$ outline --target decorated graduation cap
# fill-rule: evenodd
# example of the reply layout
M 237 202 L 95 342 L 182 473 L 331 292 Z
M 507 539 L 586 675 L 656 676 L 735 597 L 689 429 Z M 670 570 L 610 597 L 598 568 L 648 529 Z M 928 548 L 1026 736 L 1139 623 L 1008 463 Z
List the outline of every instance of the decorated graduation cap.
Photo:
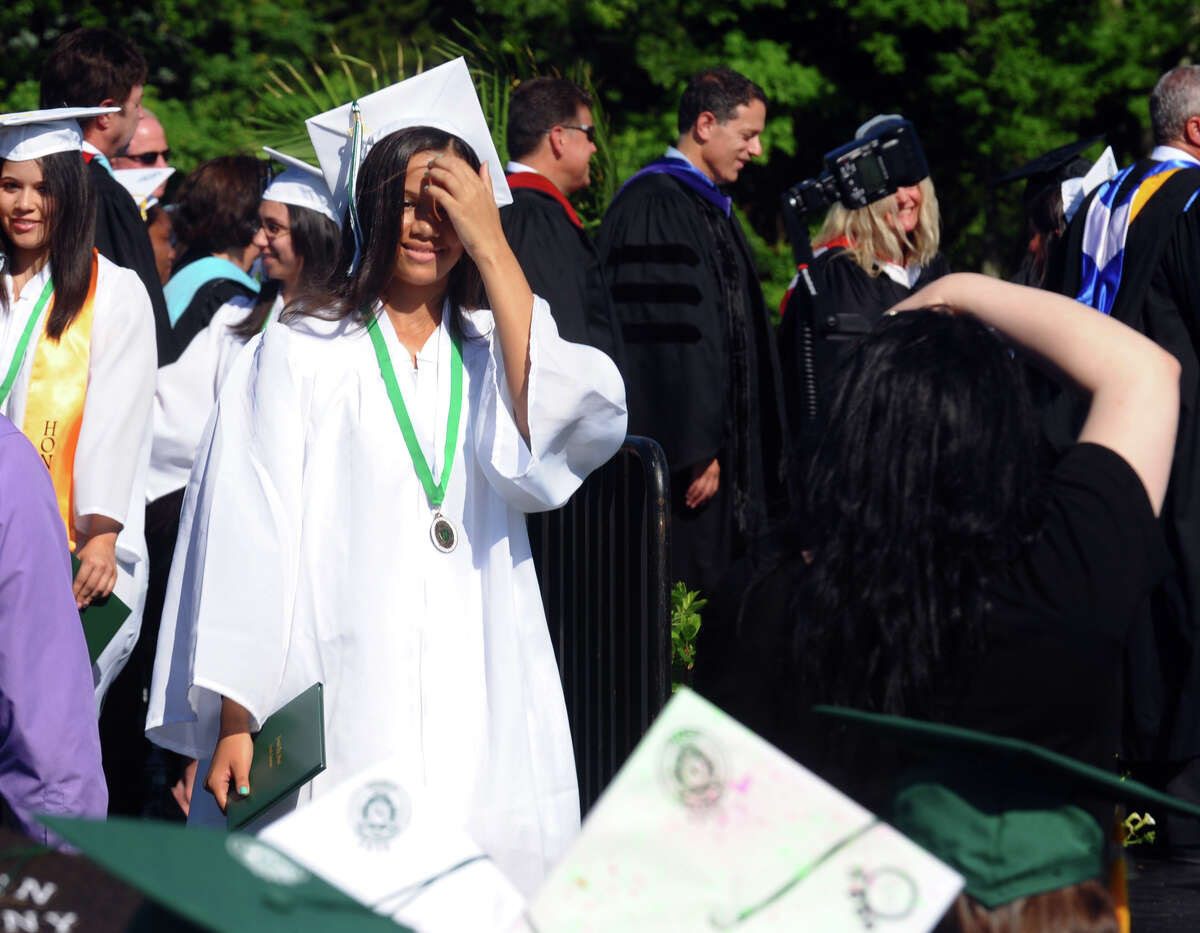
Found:
M 306 120 L 309 136 L 339 214 L 344 216 L 348 208 L 357 249 L 361 250 L 356 210 L 354 202 L 358 171 L 373 145 L 397 130 L 420 126 L 428 126 L 457 136 L 470 146 L 479 160 L 487 163 L 494 196 L 498 207 L 512 203 L 511 193 L 465 61 L 460 57 L 408 79 Z
M 96 863 L 122 881 L 138 889 L 161 906 L 203 929 L 219 933 L 234 929 L 284 933 L 324 933 L 330 929 L 352 933 L 393 933 L 410 929 L 375 913 L 269 844 L 249 835 L 150 821 L 114 818 L 105 822 L 45 816 L 42 821 Z
M 582 824 L 582 832 L 550 874 L 529 908 L 530 924 L 538 930 L 594 929 L 599 930 L 803 930 L 807 933 L 843 933 L 875 929 L 901 933 L 929 933 L 961 891 L 962 877 L 949 867 L 696 694 L 682 687 L 664 708 Z
M 966 892 L 990 910 L 1018 898 L 1050 891 L 1103 876 L 1106 865 L 1106 833 L 1084 806 L 1098 802 L 1118 802 L 1200 816 L 1199 806 L 1028 742 L 954 726 L 837 707 L 816 706 L 814 712 L 848 722 L 853 728 L 900 743 L 918 765 L 901 779 L 892 800 L 892 824 L 905 835 L 959 871 L 966 879 Z
M 321 169 L 269 147 L 263 149 L 274 159 L 286 166 L 285 170 L 274 178 L 262 196 L 264 200 L 270 200 L 305 208 L 318 212 L 340 226 L 342 215 L 338 211 Z
M 176 170 L 169 167 L 145 168 L 113 170 L 113 176 L 129 193 L 137 204 L 144 218 L 147 210 L 159 201 L 153 194 Z
M 27 161 L 62 152 L 80 151 L 82 147 L 82 133 L 77 121 L 119 111 L 120 107 L 65 107 L 0 115 L 0 160 L 15 161 Z

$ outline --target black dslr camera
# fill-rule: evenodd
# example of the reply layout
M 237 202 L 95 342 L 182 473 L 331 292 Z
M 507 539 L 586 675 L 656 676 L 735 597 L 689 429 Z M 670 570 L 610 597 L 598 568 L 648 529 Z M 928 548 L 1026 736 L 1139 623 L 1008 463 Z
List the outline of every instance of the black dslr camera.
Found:
M 785 211 L 798 215 L 825 210 L 837 200 L 847 209 L 861 208 L 891 194 L 899 187 L 914 185 L 929 175 L 927 162 L 913 125 L 905 119 L 888 120 L 863 137 L 833 149 L 824 156 L 825 171 L 816 177 L 799 182 L 784 194 Z

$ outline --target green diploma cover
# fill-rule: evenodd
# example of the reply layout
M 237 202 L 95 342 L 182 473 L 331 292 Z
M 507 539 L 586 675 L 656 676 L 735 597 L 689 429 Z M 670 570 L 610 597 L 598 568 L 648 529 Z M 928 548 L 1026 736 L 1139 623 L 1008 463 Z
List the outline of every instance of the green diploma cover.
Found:
M 80 612 L 90 661 L 93 665 L 132 611 L 130 608 L 113 593 L 106 597 L 94 600 L 89 606 Z M 78 573 L 81 563 L 76 556 L 71 554 L 72 578 Z
M 227 827 L 231 830 L 240 828 L 259 816 L 299 786 L 309 781 L 326 768 L 323 704 L 323 684 L 316 683 L 271 715 L 253 739 L 253 756 L 250 771 L 250 795 L 238 798 L 231 786 L 227 807 Z

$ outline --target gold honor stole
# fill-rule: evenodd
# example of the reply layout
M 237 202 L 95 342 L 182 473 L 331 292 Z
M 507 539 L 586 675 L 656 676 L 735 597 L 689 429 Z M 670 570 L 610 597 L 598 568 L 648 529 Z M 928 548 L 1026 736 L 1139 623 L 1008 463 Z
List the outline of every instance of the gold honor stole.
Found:
M 73 503 L 73 466 L 83 415 L 89 369 L 90 344 L 98 267 L 97 255 L 94 250 L 89 288 L 82 308 L 57 341 L 43 334 L 36 347 L 24 412 L 23 431 L 34 445 L 50 472 L 60 512 L 64 522 L 71 551 L 75 551 L 76 543 L 72 517 Z M 53 307 L 52 298 L 46 321 Z

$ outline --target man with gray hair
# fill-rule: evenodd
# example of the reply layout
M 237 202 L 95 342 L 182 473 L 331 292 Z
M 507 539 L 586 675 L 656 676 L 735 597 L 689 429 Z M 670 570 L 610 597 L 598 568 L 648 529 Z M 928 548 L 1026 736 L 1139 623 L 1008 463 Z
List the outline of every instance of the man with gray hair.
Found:
M 1180 420 L 1170 483 L 1162 513 L 1174 567 L 1164 562 L 1163 581 L 1149 594 L 1142 619 L 1128 635 L 1126 688 L 1127 728 L 1122 756 L 1143 775 L 1191 801 L 1200 801 L 1200 481 L 1196 480 L 1200 463 L 1200 262 L 1200 66 L 1174 67 L 1160 78 L 1150 97 L 1150 115 L 1156 145 L 1150 156 L 1119 172 L 1090 195 L 1073 218 L 1047 278 L 1047 285 L 1141 331 L 1173 354 L 1182 363 Z M 1172 820 L 1165 829 L 1172 850 L 1190 860 L 1200 858 L 1200 820 Z M 1069 425 L 1078 431 L 1080 406 L 1064 402 L 1047 413 L 1051 432 L 1065 441 Z

